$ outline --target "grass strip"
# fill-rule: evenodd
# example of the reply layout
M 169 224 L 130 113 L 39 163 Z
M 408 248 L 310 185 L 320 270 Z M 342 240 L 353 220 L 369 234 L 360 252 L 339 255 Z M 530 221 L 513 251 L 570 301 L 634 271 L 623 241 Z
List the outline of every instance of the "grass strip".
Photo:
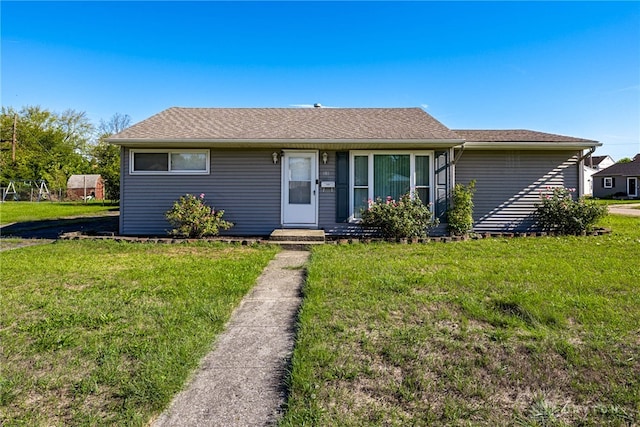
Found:
M 2 426 L 27 425 L 145 425 L 167 405 L 208 350 L 236 306 L 251 287 L 277 249 L 265 246 L 246 247 L 204 243 L 173 245 L 120 243 L 105 241 L 62 241 L 51 245 L 27 247 L 1 253 L 0 323 L 0 418 Z
M 595 200 L 597 204 L 602 205 L 616 205 L 635 204 L 640 203 L 640 200 L 636 199 L 593 199 L 591 200 Z
M 606 425 L 625 426 L 640 423 L 640 235 L 640 218 L 610 216 L 601 224 L 614 229 L 611 235 L 595 237 L 564 237 L 493 239 L 443 244 L 411 245 L 382 244 L 314 247 L 310 263 L 289 381 L 290 395 L 282 426 L 317 425 L 361 426 L 448 425 L 519 425 L 523 426 Z

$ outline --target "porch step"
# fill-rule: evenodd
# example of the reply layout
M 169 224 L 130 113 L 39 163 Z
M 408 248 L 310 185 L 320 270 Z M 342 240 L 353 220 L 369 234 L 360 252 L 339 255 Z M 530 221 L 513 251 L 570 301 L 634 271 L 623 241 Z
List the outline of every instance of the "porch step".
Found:
M 325 242 L 325 234 L 324 230 L 296 229 L 275 229 L 270 236 L 270 240 L 276 242 L 315 242 L 320 243 Z

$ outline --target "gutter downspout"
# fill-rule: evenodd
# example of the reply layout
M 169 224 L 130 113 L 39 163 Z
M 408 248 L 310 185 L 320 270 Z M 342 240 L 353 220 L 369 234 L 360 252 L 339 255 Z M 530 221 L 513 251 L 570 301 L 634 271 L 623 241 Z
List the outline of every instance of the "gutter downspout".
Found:
M 585 195 L 585 182 L 584 173 L 585 175 L 584 166 L 584 159 L 592 155 L 595 151 L 597 147 L 594 146 L 590 148 L 588 152 L 578 159 L 578 168 L 579 166 L 578 175 L 579 182 L 578 191 L 578 197 L 581 197 Z
M 452 164 L 455 165 L 460 158 L 465 148 L 465 142 L 464 142 L 459 146 L 460 150 L 455 154 Z M 454 149 L 455 151 L 455 148 Z
M 578 159 L 578 162 L 582 162 L 587 156 L 591 156 L 595 151 L 597 147 L 593 146 L 595 147 L 591 147 L 588 152 Z

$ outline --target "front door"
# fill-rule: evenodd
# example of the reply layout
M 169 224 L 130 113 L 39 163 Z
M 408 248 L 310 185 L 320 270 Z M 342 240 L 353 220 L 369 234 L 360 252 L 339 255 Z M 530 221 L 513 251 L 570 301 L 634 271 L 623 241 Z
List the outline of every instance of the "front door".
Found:
M 638 185 L 637 178 L 633 177 L 629 177 L 628 179 L 627 177 L 627 193 L 629 197 L 637 197 L 638 195 Z
M 285 151 L 283 158 L 283 178 L 282 187 L 283 191 L 282 198 L 283 203 L 282 212 L 282 221 L 284 226 L 299 226 L 308 227 L 317 226 L 317 152 L 295 151 Z

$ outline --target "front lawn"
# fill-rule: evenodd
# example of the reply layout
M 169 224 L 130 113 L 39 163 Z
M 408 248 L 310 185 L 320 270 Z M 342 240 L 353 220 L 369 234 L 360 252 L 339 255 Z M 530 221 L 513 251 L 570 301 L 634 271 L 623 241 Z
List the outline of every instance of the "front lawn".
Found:
M 102 214 L 111 211 L 116 211 L 119 209 L 117 205 L 95 201 L 86 203 L 78 202 L 16 202 L 13 201 L 0 203 L 0 224 L 7 224 L 15 222 L 21 222 L 65 218 L 63 217 Z
M 640 199 L 592 199 L 595 200 L 597 204 L 602 205 L 614 205 L 635 204 L 640 203 Z
M 265 246 L 247 247 L 201 243 L 173 245 L 80 241 L 62 241 L 54 244 L 16 249 L 0 253 L 0 422 L 3 427 L 22 425 L 36 426 L 89 425 L 145 425 L 167 405 L 206 352 L 238 303 L 251 287 L 277 249 Z
M 602 223 L 615 231 L 610 235 L 595 237 L 558 237 L 499 239 L 418 245 L 375 244 L 315 247 L 311 258 L 291 370 L 289 406 L 281 425 L 399 426 L 412 425 L 508 425 L 531 426 L 597 425 L 630 426 L 640 422 L 640 218 L 609 216 Z

